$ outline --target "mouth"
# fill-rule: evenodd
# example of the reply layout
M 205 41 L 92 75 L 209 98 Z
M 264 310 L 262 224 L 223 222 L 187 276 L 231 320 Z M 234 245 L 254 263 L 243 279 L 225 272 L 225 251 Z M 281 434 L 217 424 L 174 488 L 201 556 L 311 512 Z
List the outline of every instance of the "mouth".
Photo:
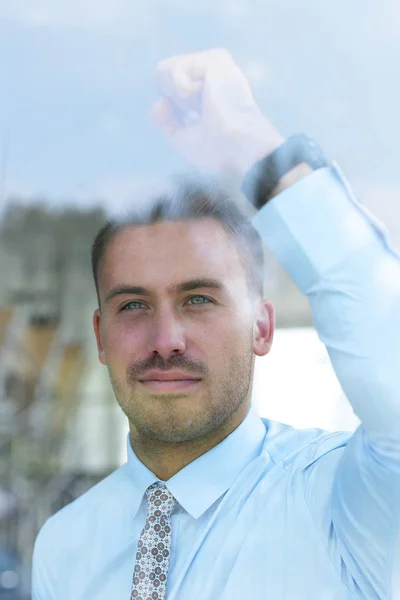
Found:
M 156 393 L 175 393 L 185 391 L 192 389 L 199 384 L 200 380 L 199 378 L 180 370 L 174 369 L 166 371 L 154 369 L 145 374 L 143 377 L 138 379 L 142 386 Z
M 180 391 L 188 390 L 193 388 L 200 383 L 200 379 L 186 378 L 188 379 L 171 379 L 165 380 L 153 379 L 139 380 L 142 386 L 157 393 L 170 393 Z

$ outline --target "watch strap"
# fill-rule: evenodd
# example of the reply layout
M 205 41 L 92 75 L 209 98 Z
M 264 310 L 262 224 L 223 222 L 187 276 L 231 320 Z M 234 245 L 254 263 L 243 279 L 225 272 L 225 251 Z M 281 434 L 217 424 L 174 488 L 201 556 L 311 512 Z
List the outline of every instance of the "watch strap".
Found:
M 270 154 L 254 165 L 246 174 L 242 184 L 242 190 L 244 194 L 255 207 L 259 209 L 270 199 L 273 191 L 277 186 L 281 178 L 301 163 L 306 163 L 314 170 L 328 166 L 328 162 L 322 150 L 316 142 L 304 134 L 296 134 L 290 137 Z

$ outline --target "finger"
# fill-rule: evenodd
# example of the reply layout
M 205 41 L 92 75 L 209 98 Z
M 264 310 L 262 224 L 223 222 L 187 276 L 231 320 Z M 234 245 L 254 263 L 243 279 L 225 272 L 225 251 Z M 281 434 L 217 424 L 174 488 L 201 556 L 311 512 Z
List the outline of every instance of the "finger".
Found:
M 182 100 L 186 101 L 199 95 L 202 89 L 205 69 L 201 61 L 194 55 L 182 55 L 184 56 L 173 57 L 160 62 L 157 66 L 156 73 L 156 77 L 159 90 L 161 94 L 177 101 Z
M 176 112 L 172 103 L 168 98 L 160 98 L 153 106 L 149 115 L 152 122 L 166 135 L 171 135 L 181 126 L 176 116 Z
M 180 65 L 170 74 L 174 89 L 175 94 L 180 98 L 184 99 L 188 99 L 194 96 L 198 96 L 202 89 L 203 83 L 203 79 L 193 77 L 193 72 L 196 70 L 193 64 L 183 65 Z
M 187 127 L 187 116 L 189 112 L 201 114 L 203 110 L 205 88 L 215 88 L 216 82 L 220 88 L 219 77 L 226 84 L 225 80 L 234 81 L 241 86 L 243 94 L 248 83 L 229 52 L 221 47 L 197 53 L 175 56 L 160 62 L 157 67 L 157 82 L 161 94 L 171 99 L 178 110 L 178 120 Z M 182 112 L 185 116 L 181 117 Z
M 171 73 L 178 69 L 186 71 L 188 76 L 193 80 L 203 80 L 208 66 L 216 62 L 235 63 L 232 56 L 225 48 L 216 48 L 196 53 L 176 55 L 163 60 L 158 63 L 156 69 L 157 76 L 161 78 L 166 77 Z

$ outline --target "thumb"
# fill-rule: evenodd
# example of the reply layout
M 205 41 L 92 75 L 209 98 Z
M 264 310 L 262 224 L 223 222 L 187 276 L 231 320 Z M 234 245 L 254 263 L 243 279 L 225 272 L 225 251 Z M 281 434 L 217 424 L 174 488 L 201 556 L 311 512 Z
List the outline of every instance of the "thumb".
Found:
M 149 114 L 150 120 L 160 129 L 162 133 L 168 136 L 173 134 L 180 126 L 180 124 L 176 117 L 176 113 L 172 102 L 167 98 L 160 98 L 152 107 Z

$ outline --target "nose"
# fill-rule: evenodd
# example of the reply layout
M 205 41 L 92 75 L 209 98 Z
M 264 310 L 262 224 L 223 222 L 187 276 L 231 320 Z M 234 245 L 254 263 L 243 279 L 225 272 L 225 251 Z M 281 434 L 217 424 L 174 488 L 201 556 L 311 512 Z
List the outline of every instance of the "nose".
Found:
M 186 347 L 186 343 L 183 325 L 175 314 L 170 311 L 160 311 L 154 315 L 149 338 L 149 349 L 150 353 L 157 352 L 165 361 L 173 354 L 184 354 Z

